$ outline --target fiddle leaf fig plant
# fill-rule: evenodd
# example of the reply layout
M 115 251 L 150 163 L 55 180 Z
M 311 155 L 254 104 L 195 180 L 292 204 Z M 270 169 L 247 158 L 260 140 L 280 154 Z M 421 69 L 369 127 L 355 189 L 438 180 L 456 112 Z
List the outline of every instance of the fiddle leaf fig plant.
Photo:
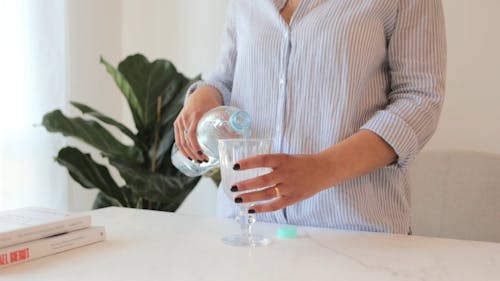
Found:
M 94 209 L 109 206 L 118 206 L 169 211 L 175 211 L 199 181 L 200 177 L 190 178 L 181 173 L 171 164 L 170 155 L 174 139 L 173 123 L 181 109 L 187 88 L 200 77 L 190 79 L 179 73 L 171 62 L 162 59 L 149 62 L 142 54 L 135 54 L 127 57 L 115 68 L 102 57 L 100 61 L 111 76 L 128 103 L 135 125 L 134 129 L 128 127 L 85 104 L 74 102 L 70 103 L 82 113 L 83 117 L 67 117 L 59 109 L 48 113 L 43 118 L 42 124 L 49 132 L 61 133 L 65 136 L 80 140 L 97 149 L 107 162 L 117 169 L 125 184 L 121 186 L 114 180 L 107 166 L 99 163 L 89 153 L 85 153 L 74 147 L 63 147 L 55 158 L 56 162 L 65 167 L 71 177 L 83 187 L 89 189 L 100 189 L 94 203 Z M 115 127 L 122 136 L 117 137 L 105 128 L 104 125 Z M 126 138 L 130 140 L 128 145 L 121 141 Z

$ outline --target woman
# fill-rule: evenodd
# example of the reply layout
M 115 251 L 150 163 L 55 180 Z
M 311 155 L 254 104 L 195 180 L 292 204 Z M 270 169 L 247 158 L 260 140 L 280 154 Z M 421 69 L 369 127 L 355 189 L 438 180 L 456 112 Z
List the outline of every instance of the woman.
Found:
M 232 191 L 241 191 L 267 186 L 271 188 L 242 195 L 234 199 L 237 203 L 277 198 L 270 203 L 257 205 L 251 211 L 261 221 L 343 229 L 400 233 L 410 233 L 410 208 L 408 174 L 409 164 L 435 131 L 443 101 L 445 78 L 445 36 L 441 0 L 232 0 L 229 5 L 220 58 L 213 74 L 207 79 L 192 86 L 184 107 L 175 123 L 176 141 L 184 155 L 199 161 L 206 160 L 196 140 L 195 129 L 199 118 L 211 108 L 224 104 L 242 108 L 252 116 L 252 132 L 255 137 L 273 137 L 276 153 L 242 160 L 233 167 L 240 170 L 265 166 L 274 169 L 270 174 L 234 184 Z M 219 189 L 217 214 L 224 217 L 235 217 L 237 210 Z

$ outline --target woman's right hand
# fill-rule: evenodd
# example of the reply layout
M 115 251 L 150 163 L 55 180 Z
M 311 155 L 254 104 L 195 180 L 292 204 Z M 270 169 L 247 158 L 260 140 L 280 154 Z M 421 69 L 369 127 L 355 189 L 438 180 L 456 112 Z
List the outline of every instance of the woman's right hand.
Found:
M 202 116 L 208 111 L 223 104 L 221 94 L 215 88 L 208 86 L 203 86 L 194 91 L 188 99 L 187 101 L 174 123 L 175 142 L 180 151 L 187 157 L 193 160 L 197 160 L 199 163 L 208 161 L 208 157 L 204 155 L 200 146 L 197 140 L 197 135 L 196 131 L 198 123 Z

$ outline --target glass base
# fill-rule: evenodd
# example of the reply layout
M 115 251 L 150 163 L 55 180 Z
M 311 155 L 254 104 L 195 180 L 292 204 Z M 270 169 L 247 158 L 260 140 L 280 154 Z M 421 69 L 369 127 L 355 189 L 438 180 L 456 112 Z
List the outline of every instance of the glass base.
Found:
M 222 238 L 223 243 L 227 245 L 233 246 L 246 247 L 248 246 L 253 247 L 265 246 L 271 243 L 271 239 L 265 237 L 260 235 L 243 236 L 241 235 L 230 235 L 232 236 L 227 236 Z

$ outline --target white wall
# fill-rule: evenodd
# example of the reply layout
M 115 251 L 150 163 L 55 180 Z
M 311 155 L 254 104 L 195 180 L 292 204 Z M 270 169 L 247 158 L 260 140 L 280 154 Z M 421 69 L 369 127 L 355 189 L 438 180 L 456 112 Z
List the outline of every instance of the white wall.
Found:
M 113 81 L 99 61 L 101 55 L 110 62 L 115 64 L 122 59 L 121 26 L 121 0 L 86 0 L 84 1 L 67 1 L 67 30 L 68 58 L 67 73 L 69 82 L 68 89 L 68 99 L 84 103 L 118 120 L 122 120 L 122 109 L 119 105 L 123 99 Z M 70 178 L 69 187 L 69 209 L 73 211 L 86 210 L 91 209 L 97 190 L 86 190 Z M 84 152 L 93 152 L 93 157 L 98 157 L 95 151 L 84 145 L 79 144 Z M 72 110 L 68 113 L 72 115 L 78 114 L 78 110 Z
M 170 60 L 177 66 L 178 70 L 189 76 L 194 76 L 200 73 L 205 73 L 210 71 L 214 65 L 218 50 L 220 34 L 224 21 L 227 0 L 208 1 L 204 0 L 177 0 L 173 1 L 155 0 L 142 1 L 132 0 L 124 0 L 122 5 L 123 11 L 123 54 L 126 55 L 137 52 L 141 52 L 151 59 L 164 58 Z
M 442 149 L 447 148 L 468 149 L 489 152 L 500 153 L 500 92 L 499 88 L 500 76 L 500 18 L 497 14 L 500 10 L 500 0 L 483 0 L 479 1 L 461 0 L 443 0 L 445 8 L 448 38 L 448 73 L 447 94 L 441 120 L 436 133 L 426 149 Z
M 201 0 L 173 1 L 151 0 L 146 1 L 128 0 L 87 0 L 83 1 L 67 1 L 67 24 L 68 64 L 68 99 L 85 103 L 110 116 L 131 126 L 132 122 L 129 110 L 116 86 L 99 61 L 101 55 L 114 65 L 130 54 L 141 52 L 151 60 L 162 58 L 170 59 L 180 71 L 191 77 L 211 69 L 218 51 L 218 38 L 224 19 L 225 8 L 227 1 L 209 1 Z M 76 211 L 90 209 L 97 191 L 84 189 L 71 179 L 69 179 L 69 210 Z M 188 202 L 188 206 L 180 208 L 188 213 L 207 213 L 211 215 L 213 202 L 207 205 L 189 202 L 193 201 L 198 202 L 202 197 L 214 198 L 215 187 L 206 178 L 202 184 L 208 187 L 193 193 Z M 94 157 L 99 158 L 95 150 L 81 143 L 71 142 L 70 144 L 76 144 L 86 152 L 92 152 Z M 70 115 L 78 114 L 78 110 L 69 110 Z M 114 176 L 118 179 L 116 171 L 112 170 Z M 215 13 L 205 13 L 214 9 Z M 216 38 L 211 37 L 215 34 Z
M 0 113 L 0 211 L 27 206 L 39 206 L 66 209 L 68 196 L 67 173 L 55 164 L 53 158 L 65 141 L 61 135 L 50 134 L 41 126 L 42 116 L 55 108 L 65 107 L 66 84 L 65 11 L 65 0 L 55 0 L 44 2 L 35 0 L 13 1 L 0 0 L 0 60 L 3 64 L 0 68 L 0 82 L 3 101 Z
M 141 1 L 133 0 L 87 0 L 83 1 L 67 1 L 68 69 L 68 91 L 69 99 L 85 103 L 131 126 L 132 122 L 129 110 L 116 86 L 99 62 L 99 56 L 103 56 L 110 62 L 115 65 L 128 55 L 139 52 L 145 54 L 150 60 L 165 58 L 170 60 L 186 75 L 192 77 L 200 73 L 210 71 L 214 63 L 218 50 L 219 35 L 224 21 L 225 8 L 227 1 L 185 0 L 170 1 L 156 0 Z M 201 188 L 194 192 L 186 202 L 187 206 L 181 207 L 181 211 L 188 213 L 201 213 L 212 214 L 215 188 L 210 180 L 204 179 L 202 185 L 206 188 Z M 84 189 L 70 178 L 69 208 L 74 211 L 90 209 L 97 191 Z M 83 150 L 93 152 L 93 157 L 99 157 L 92 148 L 78 143 Z M 205 204 L 197 204 L 204 198 L 213 198 L 212 202 Z M 77 110 L 71 110 L 69 114 L 77 114 Z
M 178 0 L 174 1 L 154 0 L 143 1 L 129 0 L 124 0 L 122 5 L 123 11 L 123 43 L 122 47 L 124 56 L 138 52 L 142 53 L 152 60 L 159 58 L 164 58 L 173 62 L 179 71 L 192 78 L 200 73 L 208 73 L 213 68 L 218 52 L 220 37 L 224 22 L 226 10 L 227 0 L 208 1 L 204 0 Z M 178 210 L 177 212 L 207 215 L 214 215 L 216 188 L 212 181 L 208 179 L 203 179 Z M 128 112 L 128 108 L 124 106 L 125 117 L 131 123 Z

